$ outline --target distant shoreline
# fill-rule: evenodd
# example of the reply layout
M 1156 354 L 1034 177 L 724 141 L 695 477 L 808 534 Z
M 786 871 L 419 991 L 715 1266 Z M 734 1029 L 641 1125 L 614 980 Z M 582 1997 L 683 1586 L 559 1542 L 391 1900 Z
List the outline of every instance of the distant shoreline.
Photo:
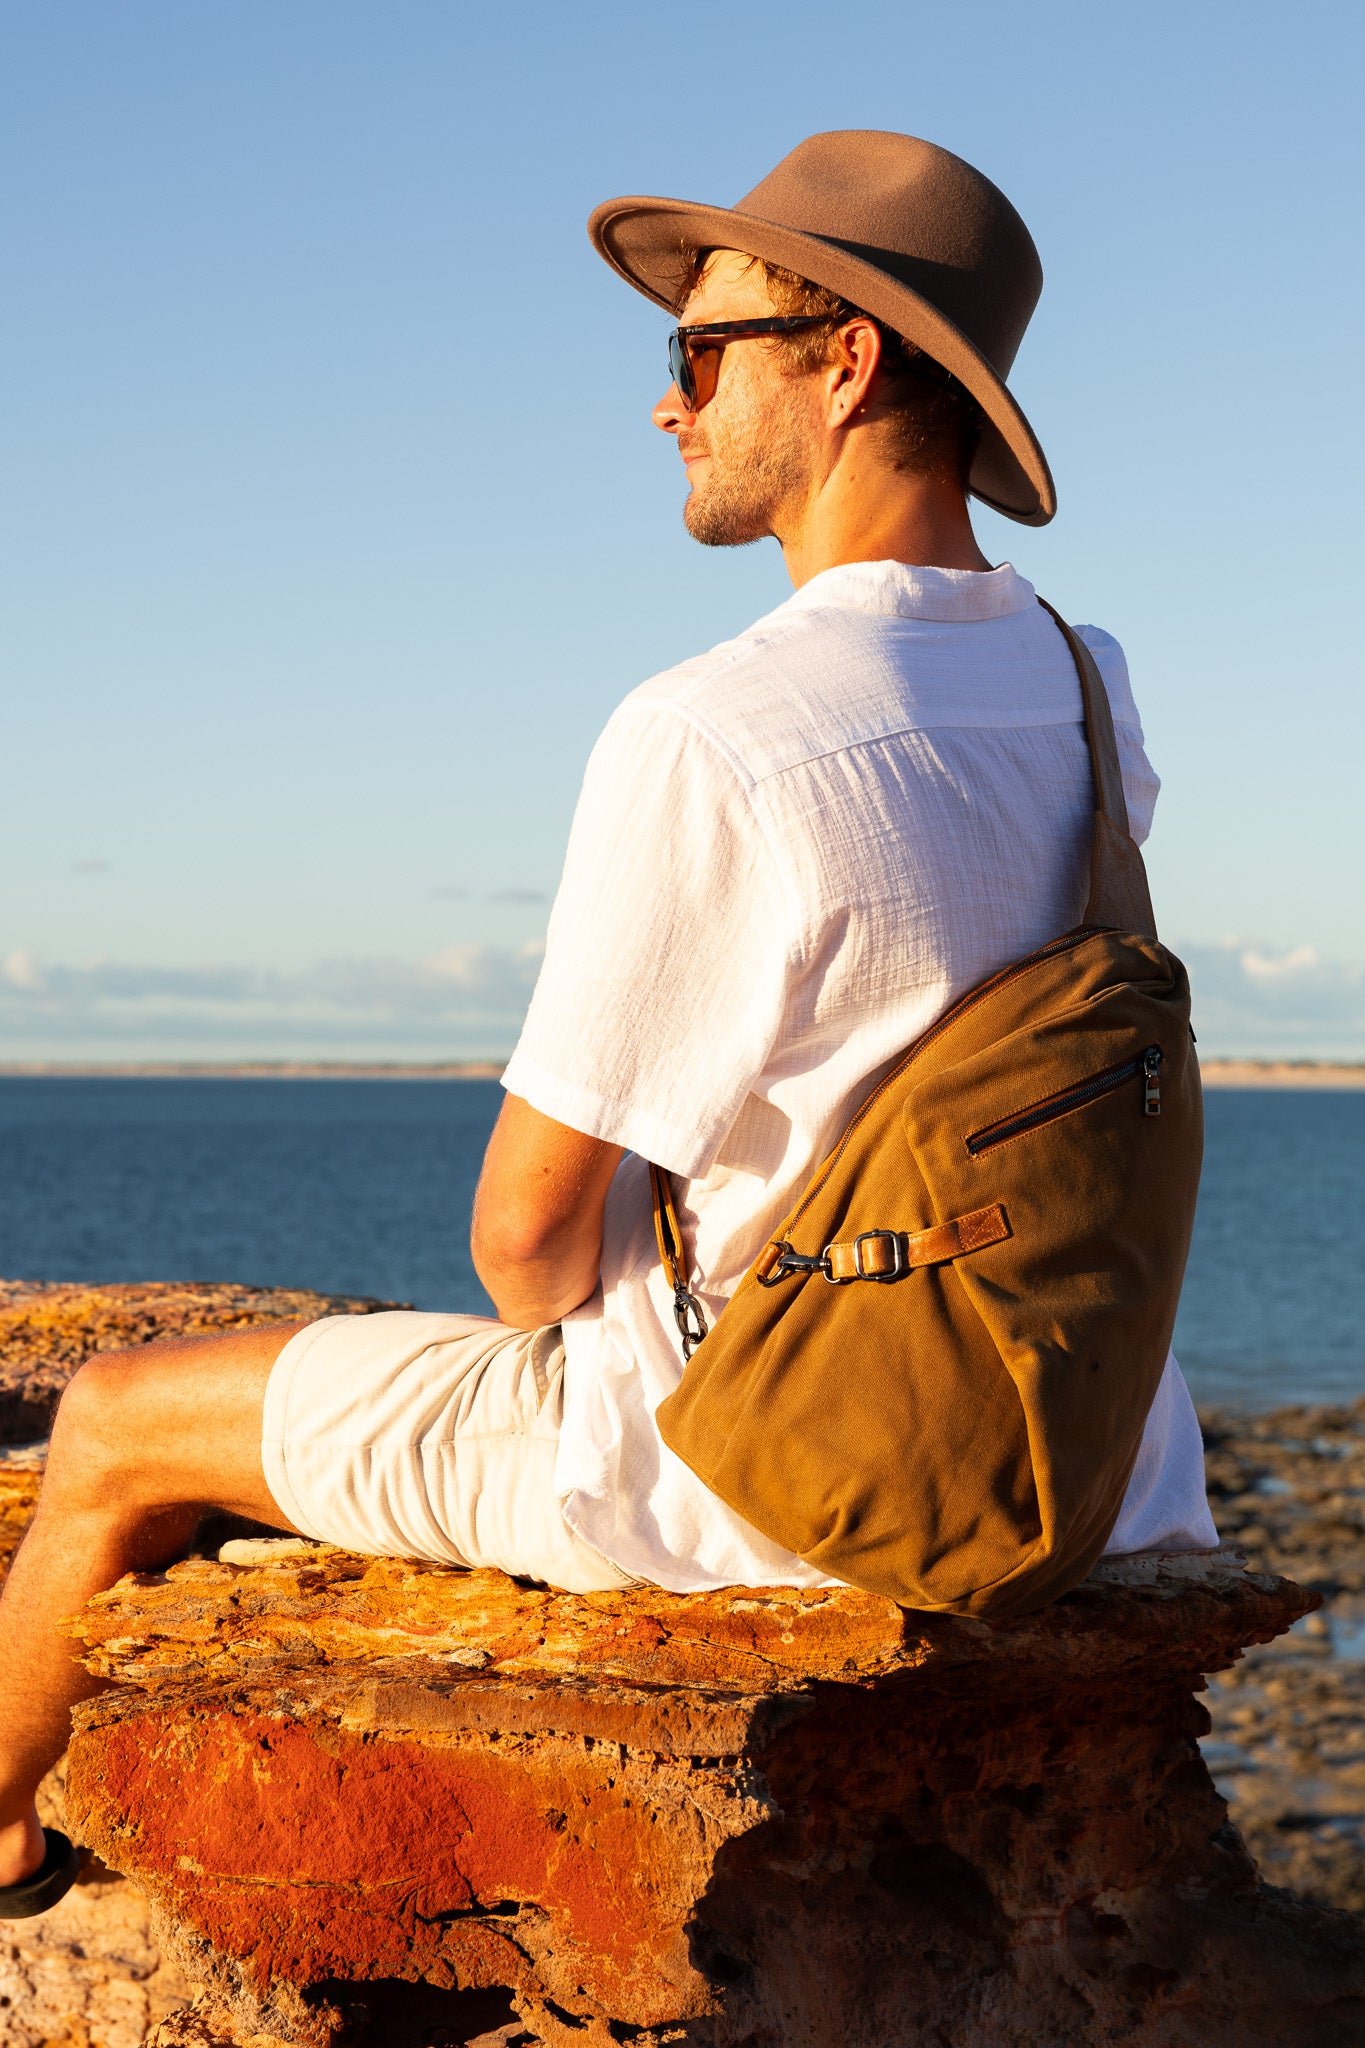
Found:
M 70 1078 L 295 1079 L 471 1080 L 500 1079 L 506 1063 L 503 1059 L 436 1063 L 284 1060 L 275 1061 L 0 1062 L 0 1078 Z
M 1328 1090 L 1365 1089 L 1365 1061 L 1353 1063 L 1303 1060 L 1243 1059 L 1206 1059 L 1200 1066 L 1204 1087 L 1225 1088 Z
M 500 1080 L 506 1061 L 498 1059 L 443 1062 L 278 1060 L 250 1061 L 0 1062 L 0 1078 L 109 1078 L 407 1080 Z M 1211 1058 L 1202 1061 L 1202 1078 L 1206 1088 L 1350 1090 L 1365 1088 L 1365 1063 L 1283 1059 Z

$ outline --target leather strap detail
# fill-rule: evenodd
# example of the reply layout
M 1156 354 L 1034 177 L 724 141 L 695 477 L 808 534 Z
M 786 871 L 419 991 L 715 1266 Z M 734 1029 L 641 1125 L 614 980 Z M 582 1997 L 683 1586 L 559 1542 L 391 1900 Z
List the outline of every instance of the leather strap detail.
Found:
M 1012 1234 L 1005 1211 L 1001 1204 L 994 1204 L 956 1219 L 910 1235 L 887 1230 L 865 1232 L 852 1240 L 831 1243 L 825 1250 L 830 1281 L 840 1282 L 858 1279 L 889 1280 L 915 1268 L 947 1262 L 967 1253 L 1007 1239 Z M 778 1262 L 775 1255 L 768 1270 Z
M 780 1260 L 786 1247 L 782 1241 L 770 1241 L 763 1249 L 755 1262 L 754 1269 L 755 1275 L 761 1282 L 766 1280 Z
M 685 1285 L 686 1277 L 682 1234 L 673 1197 L 669 1176 L 652 1161 L 649 1166 L 657 1246 L 660 1257 L 674 1285 Z
M 1093 655 L 1055 608 L 1041 597 L 1037 600 L 1053 619 L 1068 644 L 1080 681 L 1085 731 L 1091 763 L 1096 806 L 1125 837 L 1131 835 L 1109 699 Z
M 700 1302 L 688 1287 L 688 1267 L 683 1237 L 668 1173 L 650 1161 L 649 1165 L 657 1246 L 673 1288 L 675 1317 L 682 1342 L 683 1357 L 686 1361 L 708 1330 L 705 1314 Z
M 1048 601 L 1038 598 L 1065 638 L 1078 673 L 1095 798 L 1089 888 L 1082 924 L 1129 930 L 1155 939 L 1156 928 L 1143 858 L 1130 832 L 1116 740 L 1107 692 L 1092 653 Z

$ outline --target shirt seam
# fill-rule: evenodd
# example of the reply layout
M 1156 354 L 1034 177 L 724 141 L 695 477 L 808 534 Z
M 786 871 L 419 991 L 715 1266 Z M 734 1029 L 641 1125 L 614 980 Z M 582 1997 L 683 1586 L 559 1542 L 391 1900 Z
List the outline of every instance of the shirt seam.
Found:
M 854 613 L 862 616 L 904 620 L 932 625 L 967 626 L 994 624 L 1006 619 L 1024 616 L 1037 601 L 1036 594 L 1024 602 L 1005 611 L 998 611 L 967 617 L 918 611 L 885 610 L 879 607 L 829 602 L 802 604 L 795 602 L 801 596 L 798 591 L 779 610 L 785 610 L 787 605 L 793 606 L 795 612 L 805 616 L 827 613 Z
M 703 716 L 673 696 L 645 697 L 633 692 L 616 708 L 618 716 L 628 711 L 646 713 L 658 710 L 671 712 L 729 765 L 737 781 L 750 793 L 781 777 L 843 754 L 852 754 L 918 733 L 995 731 L 1004 732 L 1043 731 L 1056 728 L 1083 726 L 1083 717 L 1050 717 L 1036 724 L 966 725 L 943 719 L 911 723 L 865 738 L 802 755 L 800 761 L 757 773 L 748 768 L 731 744 Z M 1132 735 L 1140 747 L 1146 745 L 1140 717 L 1132 723 L 1115 707 L 1110 696 L 1111 714 L 1116 728 Z M 1119 643 L 1098 627 L 1077 627 L 1077 633 L 1092 632 L 1118 649 Z M 827 606 L 818 609 L 837 612 L 848 608 Z M 992 623 L 988 620 L 965 623 Z
M 1051 719 L 1036 725 L 1009 724 L 997 726 L 959 725 L 945 720 L 907 725 L 866 739 L 846 742 L 837 746 L 803 755 L 801 761 L 774 768 L 751 780 L 754 791 L 804 768 L 843 755 L 852 755 L 918 734 L 991 732 L 1012 733 L 1035 732 L 1062 729 L 1074 730 L 1083 729 L 1083 717 L 1072 719 Z M 1130 735 L 1140 747 L 1143 743 L 1141 730 L 1115 715 L 1113 720 L 1116 730 Z

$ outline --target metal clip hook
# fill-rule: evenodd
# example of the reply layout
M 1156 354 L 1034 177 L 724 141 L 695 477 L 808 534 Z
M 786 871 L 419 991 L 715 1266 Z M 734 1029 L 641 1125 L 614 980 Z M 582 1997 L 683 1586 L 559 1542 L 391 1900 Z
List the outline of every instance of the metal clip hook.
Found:
M 827 1254 L 805 1255 L 796 1252 L 783 1240 L 780 1246 L 780 1255 L 766 1274 L 760 1271 L 756 1274 L 760 1284 L 770 1287 L 795 1274 L 818 1273 L 827 1279 L 831 1277 Z
M 709 1332 L 703 1308 L 697 1298 L 680 1284 L 674 1291 L 674 1315 L 680 1335 L 684 1361 L 689 1360 L 696 1347 Z

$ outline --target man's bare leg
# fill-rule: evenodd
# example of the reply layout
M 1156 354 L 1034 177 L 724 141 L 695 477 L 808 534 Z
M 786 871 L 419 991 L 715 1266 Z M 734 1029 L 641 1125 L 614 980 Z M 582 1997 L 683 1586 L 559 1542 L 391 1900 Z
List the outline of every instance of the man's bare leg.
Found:
M 291 1527 L 267 1488 L 260 1455 L 265 1387 L 275 1359 L 299 1325 L 276 1324 L 215 1337 L 168 1341 L 93 1357 L 76 1374 L 60 1403 L 38 1508 L 14 1562 L 0 1607 L 0 1885 L 17 1883 L 39 1867 L 45 1848 L 33 1800 L 40 1780 L 68 1746 L 71 1707 L 103 1688 L 75 1659 L 75 1645 L 59 1625 L 130 1570 L 155 1569 L 183 1551 L 202 1512 L 213 1507 L 287 1529 Z

